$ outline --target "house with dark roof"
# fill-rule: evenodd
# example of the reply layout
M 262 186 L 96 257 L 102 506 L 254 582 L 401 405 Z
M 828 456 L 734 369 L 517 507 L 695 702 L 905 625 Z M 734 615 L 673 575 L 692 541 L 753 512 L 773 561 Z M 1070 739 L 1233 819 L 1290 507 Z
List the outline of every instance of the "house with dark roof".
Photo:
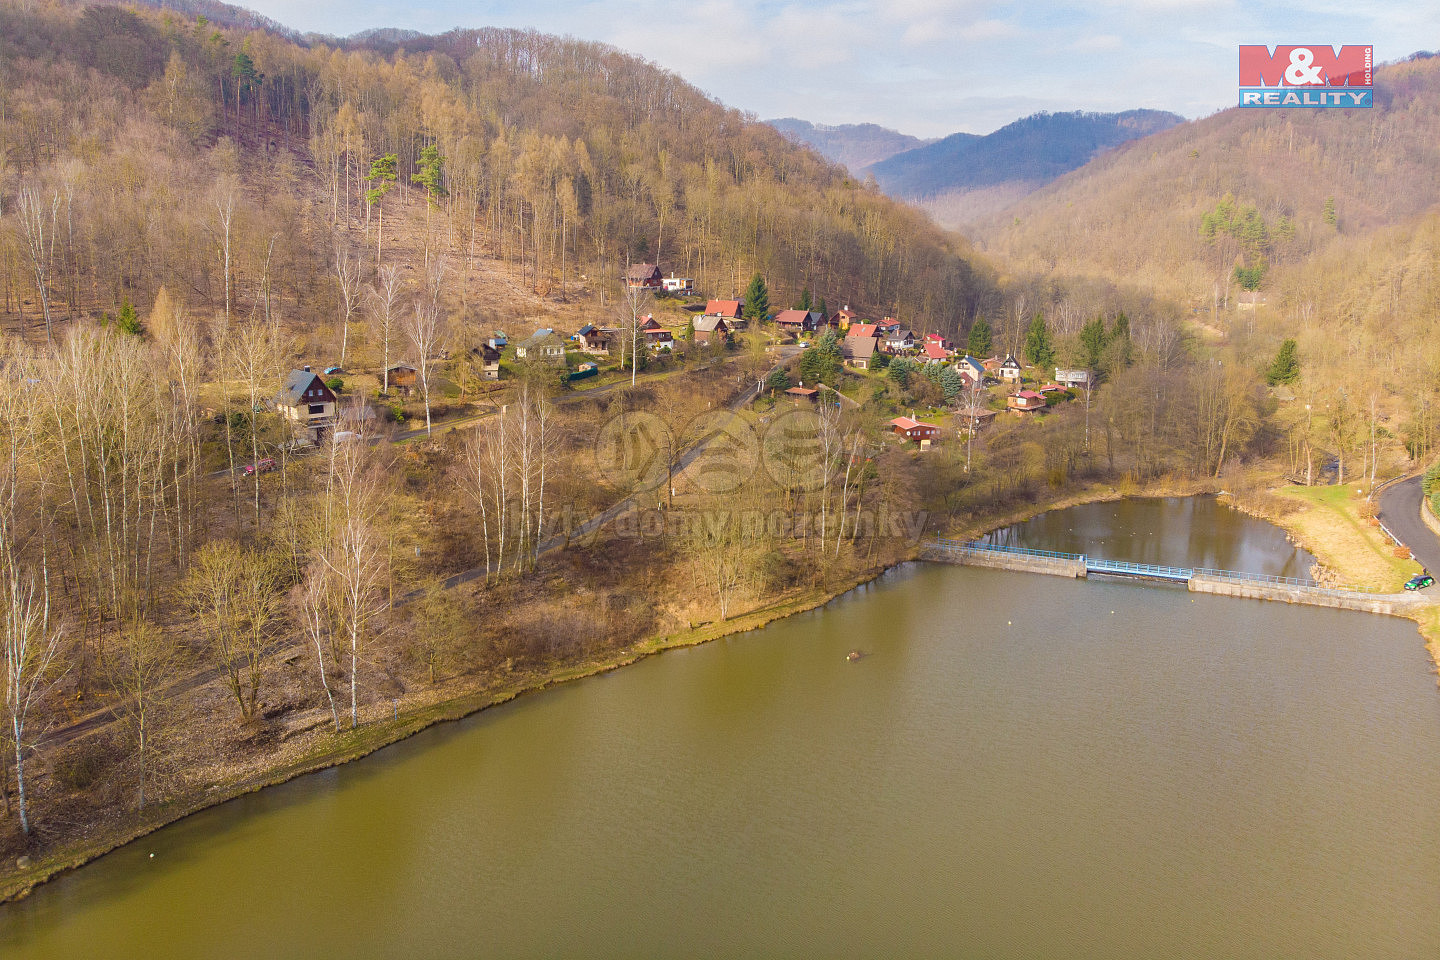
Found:
M 966 382 L 967 386 L 974 385 L 983 385 L 986 373 L 983 362 L 966 354 L 955 366 L 955 369 Z
M 562 360 L 564 356 L 564 342 L 551 328 L 540 328 L 531 337 L 516 346 L 516 355 L 518 359 Z
M 722 342 L 730 335 L 730 326 L 723 317 L 709 315 L 704 315 L 695 318 L 692 322 L 693 333 L 692 338 L 694 342 L 705 343 L 717 341 Z
M 658 265 L 647 263 L 633 264 L 628 268 L 625 279 L 628 286 L 632 288 L 641 288 L 658 289 L 662 286 L 663 278 Z
M 291 371 L 273 401 L 277 411 L 298 432 L 303 431 L 310 440 L 319 443 L 335 423 L 338 402 L 336 396 L 319 375 L 307 367 Z
M 846 336 L 841 343 L 842 357 L 844 363 L 858 369 L 867 369 L 871 365 L 878 341 L 874 337 L 864 336 Z
M 781 329 L 793 333 L 810 332 L 815 330 L 817 325 L 824 317 L 817 311 L 812 311 L 795 309 L 783 310 L 775 316 L 774 321 Z
M 1022 368 L 1020 364 L 1013 355 L 1007 354 L 1004 360 L 997 369 L 1000 379 L 1011 382 L 1019 382 L 1022 377 Z

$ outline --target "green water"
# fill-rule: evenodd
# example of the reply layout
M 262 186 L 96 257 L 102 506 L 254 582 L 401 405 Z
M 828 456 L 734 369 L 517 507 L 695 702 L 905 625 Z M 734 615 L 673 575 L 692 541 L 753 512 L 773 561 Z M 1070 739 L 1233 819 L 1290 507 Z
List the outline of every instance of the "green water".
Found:
M 1440 952 L 1440 695 L 1417 632 L 1406 621 L 1186 593 L 1183 589 L 1118 581 L 1082 581 L 936 565 L 909 565 L 810 614 L 527 698 L 419 736 L 368 759 L 204 812 L 105 858 L 0 911 L 0 957 L 957 957 L 970 958 L 1434 958 Z M 1225 510 L 1215 523 L 1269 537 L 1271 529 Z

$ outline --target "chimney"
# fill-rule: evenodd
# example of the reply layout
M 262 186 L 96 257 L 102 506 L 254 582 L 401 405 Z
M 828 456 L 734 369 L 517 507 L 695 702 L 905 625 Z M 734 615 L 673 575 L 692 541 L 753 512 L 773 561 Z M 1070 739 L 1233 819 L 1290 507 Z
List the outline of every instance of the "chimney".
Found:
M 303 371 L 307 373 L 313 372 L 311 366 L 307 364 L 303 367 Z

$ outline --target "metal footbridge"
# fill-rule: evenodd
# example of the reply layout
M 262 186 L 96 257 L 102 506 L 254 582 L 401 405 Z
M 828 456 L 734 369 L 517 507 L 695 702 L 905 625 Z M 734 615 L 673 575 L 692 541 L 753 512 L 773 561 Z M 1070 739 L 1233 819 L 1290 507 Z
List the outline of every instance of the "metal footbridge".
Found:
M 1315 588 L 1316 584 L 1310 580 L 1205 568 L 1169 566 L 1114 560 L 1080 554 L 1042 550 L 972 541 L 937 539 L 928 543 L 932 549 L 961 558 L 967 555 L 984 554 L 1030 558 L 1043 563 L 1047 561 L 1074 564 L 1083 569 L 1086 576 L 1095 575 L 1185 583 L 1199 576 L 1234 582 Z

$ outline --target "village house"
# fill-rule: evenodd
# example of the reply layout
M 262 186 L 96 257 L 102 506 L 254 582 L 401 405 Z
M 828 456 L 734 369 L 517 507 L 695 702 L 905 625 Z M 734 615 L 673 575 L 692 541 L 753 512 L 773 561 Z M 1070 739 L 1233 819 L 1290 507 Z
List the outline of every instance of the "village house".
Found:
M 1057 367 L 1055 371 L 1055 379 L 1060 385 L 1069 388 L 1091 389 L 1094 385 L 1094 375 L 1090 370 L 1076 369 L 1062 369 Z
M 397 364 L 386 371 L 386 376 L 390 389 L 409 396 L 414 390 L 417 382 L 417 369 L 409 364 Z
M 952 355 L 951 351 L 945 347 L 943 341 L 932 340 L 928 336 L 924 342 L 923 355 L 926 363 L 942 363 L 950 359 Z
M 893 354 L 905 353 L 913 350 L 915 343 L 913 332 L 905 327 L 883 335 L 881 339 L 881 347 L 885 352 Z
M 636 289 L 660 289 L 663 281 L 659 267 L 654 264 L 643 263 L 630 265 L 625 278 L 628 287 Z
M 831 326 L 842 332 L 848 333 L 849 328 L 860 318 L 858 312 L 851 310 L 848 305 L 829 316 L 828 321 Z
M 997 371 L 1000 379 L 1009 382 L 1019 382 L 1022 378 L 1022 368 L 1020 364 L 1013 355 L 1007 354 L 1002 364 L 999 366 Z
M 495 331 L 493 335 L 486 341 L 486 345 L 497 350 L 503 350 L 508 344 L 508 339 L 506 334 L 502 331 Z
M 1037 392 L 1029 390 L 1022 390 L 1006 398 L 1007 409 L 1022 413 L 1040 411 L 1046 409 L 1046 401 L 1044 396 Z
M 997 356 L 993 356 L 981 360 L 982 364 L 987 374 L 998 375 L 999 368 L 1002 364 L 1002 360 Z
M 661 279 L 661 288 L 668 293 L 688 296 L 694 294 L 694 282 L 692 278 L 683 278 L 677 277 L 672 273 L 670 277 Z
M 963 436 L 967 433 L 974 434 L 978 432 L 993 421 L 1000 411 L 989 409 L 982 409 L 972 412 L 964 410 L 956 414 L 956 420 L 958 427 L 957 433 Z
M 822 318 L 819 312 L 796 309 L 783 310 L 775 316 L 774 321 L 780 329 L 795 334 L 814 331 L 817 324 Z
M 517 345 L 515 354 L 518 359 L 540 359 L 550 361 L 562 360 L 564 356 L 564 342 L 551 328 L 540 328 L 528 339 Z
M 704 313 L 705 316 L 718 317 L 729 321 L 733 321 L 741 319 L 743 308 L 742 300 L 728 300 L 712 299 L 707 301 Z
M 955 365 L 955 369 L 965 381 L 967 386 L 983 386 L 986 373 L 985 368 L 982 362 L 973 357 L 966 355 Z
M 852 323 L 846 332 L 846 338 L 866 338 L 878 340 L 880 333 L 877 325 L 872 323 L 860 323 Z
M 699 343 L 722 342 L 730 335 L 730 328 L 726 320 L 721 317 L 706 315 L 695 318 L 692 322 L 693 341 Z
M 938 426 L 922 422 L 909 417 L 902 416 L 892 419 L 890 423 L 895 433 L 926 447 L 939 438 L 940 430 Z
M 674 341 L 673 333 L 656 321 L 652 315 L 647 315 L 640 328 L 640 332 L 647 346 L 653 350 L 672 350 Z
M 320 442 L 336 421 L 337 396 L 307 364 L 303 369 L 290 371 L 285 382 L 274 399 L 275 408 L 297 433 L 303 432 L 312 442 Z
M 785 391 L 786 395 L 797 401 L 802 400 L 812 402 L 816 400 L 818 393 L 817 388 L 808 388 L 801 385 L 800 386 L 790 387 Z
M 843 339 L 841 346 L 843 362 L 857 369 L 868 369 L 872 363 L 878 340 L 872 337 L 856 337 L 848 336 Z
M 481 378 L 487 380 L 500 380 L 500 362 L 501 352 L 485 344 L 471 349 L 472 361 L 477 358 L 480 362 Z
M 593 355 L 608 356 L 617 341 L 619 330 L 611 328 L 600 328 L 588 324 L 576 334 L 583 351 Z

